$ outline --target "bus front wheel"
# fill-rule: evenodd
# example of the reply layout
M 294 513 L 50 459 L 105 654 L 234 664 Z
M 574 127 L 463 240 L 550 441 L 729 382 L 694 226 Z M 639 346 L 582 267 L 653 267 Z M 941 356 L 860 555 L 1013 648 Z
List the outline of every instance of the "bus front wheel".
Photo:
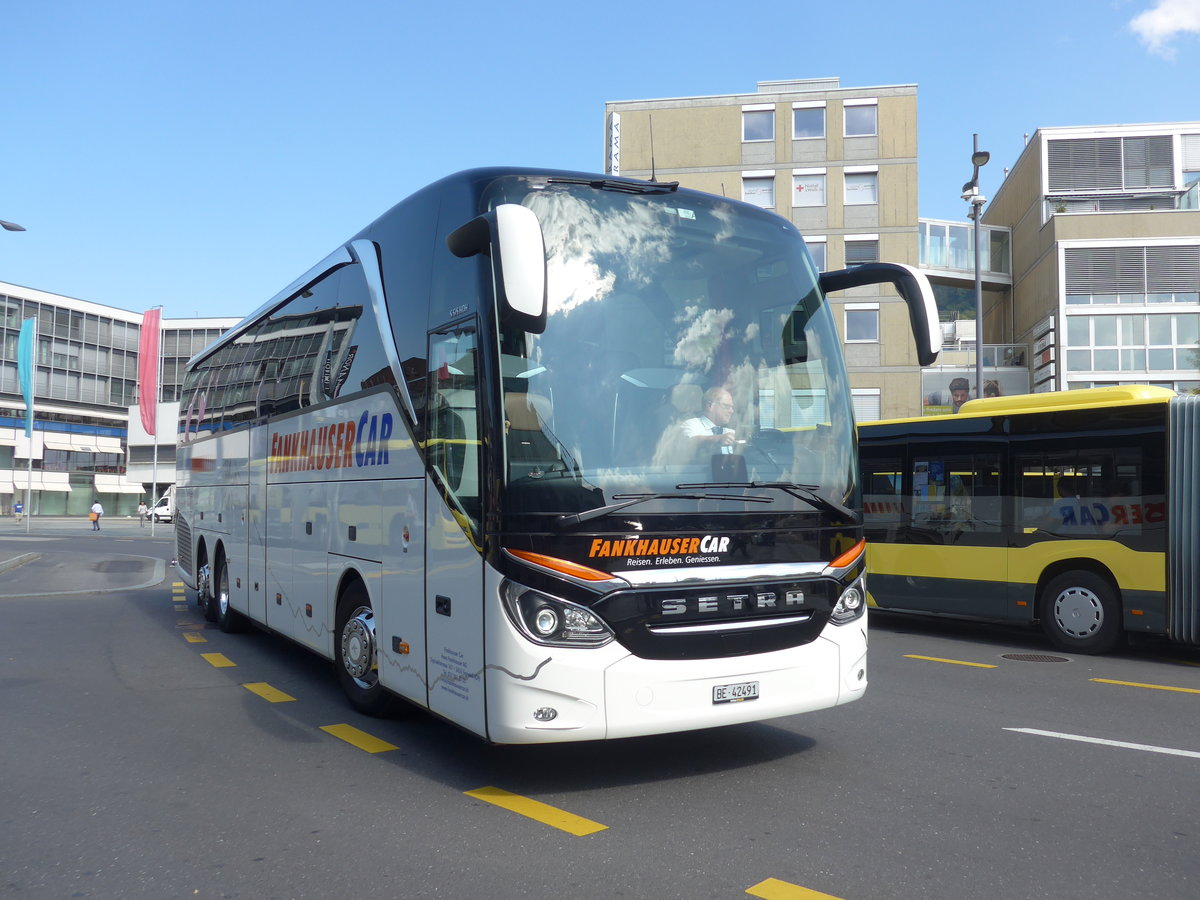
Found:
M 1112 650 L 1118 643 L 1122 634 L 1120 605 L 1115 591 L 1108 581 L 1095 573 L 1079 570 L 1063 573 L 1048 582 L 1043 591 L 1041 603 L 1041 620 L 1044 631 L 1053 643 L 1065 651 L 1086 654 L 1101 654 Z
M 197 604 L 200 608 L 206 621 L 215 623 L 218 619 L 217 608 L 214 593 L 212 567 L 205 561 L 197 570 Z
M 378 670 L 378 653 L 376 640 L 374 613 L 364 585 L 356 582 L 347 588 L 338 602 L 336 621 L 335 667 L 339 683 L 351 704 L 358 712 L 375 717 L 388 716 L 394 708 L 394 700 L 379 683 Z

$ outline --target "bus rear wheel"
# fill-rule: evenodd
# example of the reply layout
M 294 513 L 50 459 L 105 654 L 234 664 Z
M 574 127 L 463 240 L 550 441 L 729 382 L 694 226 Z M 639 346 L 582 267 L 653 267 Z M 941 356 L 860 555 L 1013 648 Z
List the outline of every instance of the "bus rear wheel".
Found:
M 217 558 L 216 575 L 213 584 L 213 590 L 210 601 L 216 607 L 216 621 L 222 632 L 233 633 L 244 631 L 247 623 L 245 616 L 230 606 L 229 572 L 227 563 L 222 551 Z
M 1065 651 L 1086 654 L 1103 654 L 1116 647 L 1122 636 L 1121 612 L 1116 592 L 1107 580 L 1092 572 L 1078 570 L 1064 573 L 1050 580 L 1043 589 L 1040 607 L 1043 629 L 1052 642 Z
M 365 587 L 358 581 L 347 587 L 338 602 L 336 620 L 335 666 L 338 682 L 351 704 L 358 712 L 375 717 L 383 717 L 391 714 L 397 705 L 394 699 L 379 683 L 377 646 L 374 613 Z

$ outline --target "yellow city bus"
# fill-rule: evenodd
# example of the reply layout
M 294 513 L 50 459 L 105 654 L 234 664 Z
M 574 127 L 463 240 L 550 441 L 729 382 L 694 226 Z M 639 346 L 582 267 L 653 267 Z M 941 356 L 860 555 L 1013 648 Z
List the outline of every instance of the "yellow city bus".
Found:
M 1128 386 L 972 400 L 953 415 L 863 423 L 859 430 L 871 605 L 882 609 L 1001 622 L 1039 624 L 1058 647 L 1076 653 L 1104 653 L 1116 647 L 1130 631 L 1158 635 L 1182 642 L 1200 643 L 1200 409 L 1200 396 L 1178 396 L 1167 388 Z

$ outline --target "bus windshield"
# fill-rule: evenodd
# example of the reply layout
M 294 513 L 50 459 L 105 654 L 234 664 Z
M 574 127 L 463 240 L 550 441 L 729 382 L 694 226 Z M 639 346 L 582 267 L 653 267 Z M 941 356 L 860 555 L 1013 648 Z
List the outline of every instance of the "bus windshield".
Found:
M 630 501 L 642 503 L 637 512 L 686 512 L 688 503 L 707 502 L 706 509 L 829 512 L 858 504 L 852 412 L 838 335 L 802 238 L 791 224 L 771 213 L 706 194 L 578 183 L 566 179 L 511 177 L 494 184 L 488 204 L 519 203 L 533 210 L 541 223 L 547 251 L 548 318 L 544 332 L 536 335 L 501 323 L 500 373 L 505 433 L 504 507 L 509 513 L 578 513 Z

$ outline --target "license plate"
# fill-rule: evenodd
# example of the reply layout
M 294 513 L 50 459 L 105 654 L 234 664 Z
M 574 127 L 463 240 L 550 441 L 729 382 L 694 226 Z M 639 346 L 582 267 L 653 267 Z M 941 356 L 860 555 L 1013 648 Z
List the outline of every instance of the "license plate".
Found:
M 755 681 L 713 686 L 713 703 L 718 704 L 748 701 L 759 698 L 759 682 Z

